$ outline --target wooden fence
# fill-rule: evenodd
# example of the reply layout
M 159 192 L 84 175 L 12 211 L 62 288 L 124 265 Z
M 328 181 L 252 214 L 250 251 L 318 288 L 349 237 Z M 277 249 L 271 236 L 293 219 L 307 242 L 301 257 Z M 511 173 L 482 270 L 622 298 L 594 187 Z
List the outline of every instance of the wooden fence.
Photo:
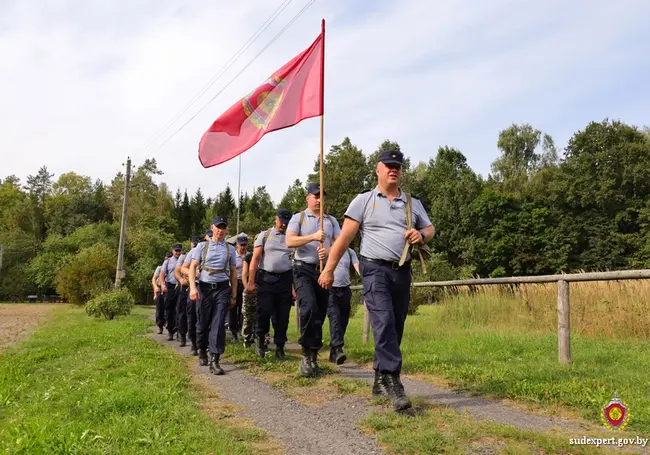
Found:
M 650 279 L 650 269 L 639 270 L 619 271 L 552 275 L 494 278 L 488 278 L 431 282 L 414 282 L 411 287 L 444 287 L 489 285 L 557 283 L 558 287 L 557 307 L 558 319 L 557 327 L 558 339 L 558 358 L 560 363 L 571 363 L 570 332 L 570 295 L 569 282 L 605 281 L 629 280 L 642 279 Z M 364 303 L 364 314 L 363 343 L 367 345 L 370 325 L 367 309 Z M 351 286 L 351 290 L 363 290 L 361 285 Z

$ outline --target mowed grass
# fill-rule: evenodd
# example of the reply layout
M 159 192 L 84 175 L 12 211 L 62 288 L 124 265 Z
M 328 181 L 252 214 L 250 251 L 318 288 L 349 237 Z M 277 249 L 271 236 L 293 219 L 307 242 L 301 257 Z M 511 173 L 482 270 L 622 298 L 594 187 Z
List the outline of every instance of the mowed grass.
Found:
M 186 362 L 176 354 L 143 335 L 149 332 L 151 310 L 137 308 L 131 316 L 112 321 L 90 319 L 79 309 L 66 309 L 58 311 L 21 345 L 7 349 L 0 357 L 0 453 L 31 454 L 175 454 L 214 453 L 243 454 L 262 453 L 267 437 L 262 431 L 231 421 L 228 413 L 217 423 L 201 410 L 199 400 L 202 395 L 193 388 Z
M 568 436 L 555 433 L 540 433 L 520 430 L 488 421 L 478 421 L 466 414 L 461 414 L 444 407 L 433 406 L 416 399 L 413 403 L 418 412 L 416 416 L 399 414 L 391 411 L 375 411 L 358 425 L 364 432 L 376 437 L 380 445 L 389 453 L 404 455 L 447 454 L 491 454 L 524 455 L 554 454 L 577 455 L 601 454 L 606 452 L 593 446 L 571 444 L 570 438 L 577 435 Z M 623 453 L 610 447 L 606 453 Z
M 525 285 L 515 294 L 494 288 L 481 288 L 477 293 L 449 296 L 438 305 L 420 306 L 417 315 L 408 317 L 402 346 L 404 357 L 404 374 L 425 374 L 432 380 L 442 379 L 453 387 L 465 391 L 510 399 L 551 409 L 557 407 L 577 414 L 595 424 L 601 424 L 600 411 L 616 391 L 630 410 L 630 419 L 626 430 L 650 436 L 650 344 L 646 335 L 650 326 L 650 283 L 646 281 L 613 283 L 571 283 L 572 363 L 564 366 L 558 362 L 555 312 L 557 291 L 554 285 Z M 351 321 L 346 338 L 347 351 L 360 363 L 373 362 L 373 348 L 372 333 L 368 345 L 362 344 L 362 308 Z

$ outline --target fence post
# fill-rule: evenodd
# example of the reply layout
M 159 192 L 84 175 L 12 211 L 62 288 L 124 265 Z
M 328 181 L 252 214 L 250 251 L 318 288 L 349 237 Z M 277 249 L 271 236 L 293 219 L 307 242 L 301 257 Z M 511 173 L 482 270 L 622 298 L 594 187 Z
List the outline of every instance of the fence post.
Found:
M 557 309 L 558 319 L 558 355 L 560 363 L 571 363 L 570 335 L 570 300 L 569 283 L 564 280 L 558 280 L 558 287 Z
M 365 299 L 363 299 L 364 319 L 363 331 L 362 340 L 363 344 L 367 344 L 368 342 L 370 323 L 369 314 L 365 303 Z

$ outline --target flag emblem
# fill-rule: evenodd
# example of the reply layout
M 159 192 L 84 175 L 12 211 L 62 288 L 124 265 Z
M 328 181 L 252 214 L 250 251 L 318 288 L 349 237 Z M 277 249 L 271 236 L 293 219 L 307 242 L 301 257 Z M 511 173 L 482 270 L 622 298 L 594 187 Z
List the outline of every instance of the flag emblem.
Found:
M 284 90 L 287 85 L 287 81 L 277 76 L 271 76 L 266 82 L 243 98 L 242 103 L 244 111 L 252 124 L 261 129 L 266 129 L 273 118 L 282 100 Z

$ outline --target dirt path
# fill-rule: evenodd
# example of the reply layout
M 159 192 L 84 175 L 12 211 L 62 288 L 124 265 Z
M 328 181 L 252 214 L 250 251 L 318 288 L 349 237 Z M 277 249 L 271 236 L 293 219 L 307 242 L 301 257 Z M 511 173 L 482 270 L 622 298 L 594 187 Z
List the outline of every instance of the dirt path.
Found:
M 61 305 L 51 304 L 0 304 L 0 353 L 8 345 L 24 340 L 35 330 L 40 322 L 55 308 Z
M 266 430 L 274 437 L 283 443 L 286 454 L 337 455 L 360 455 L 383 454 L 375 440 L 362 434 L 355 426 L 357 421 L 366 417 L 370 410 L 364 399 L 349 397 L 330 400 L 321 407 L 315 408 L 306 406 L 285 396 L 264 382 L 236 368 L 228 362 L 220 362 L 226 373 L 224 376 L 213 376 L 207 367 L 198 366 L 198 357 L 193 370 L 208 381 L 224 399 L 241 407 L 243 416 L 252 420 L 258 428 Z M 185 356 L 189 356 L 189 348 L 179 348 L 177 341 L 167 341 L 165 335 L 154 334 L 151 338 Z

